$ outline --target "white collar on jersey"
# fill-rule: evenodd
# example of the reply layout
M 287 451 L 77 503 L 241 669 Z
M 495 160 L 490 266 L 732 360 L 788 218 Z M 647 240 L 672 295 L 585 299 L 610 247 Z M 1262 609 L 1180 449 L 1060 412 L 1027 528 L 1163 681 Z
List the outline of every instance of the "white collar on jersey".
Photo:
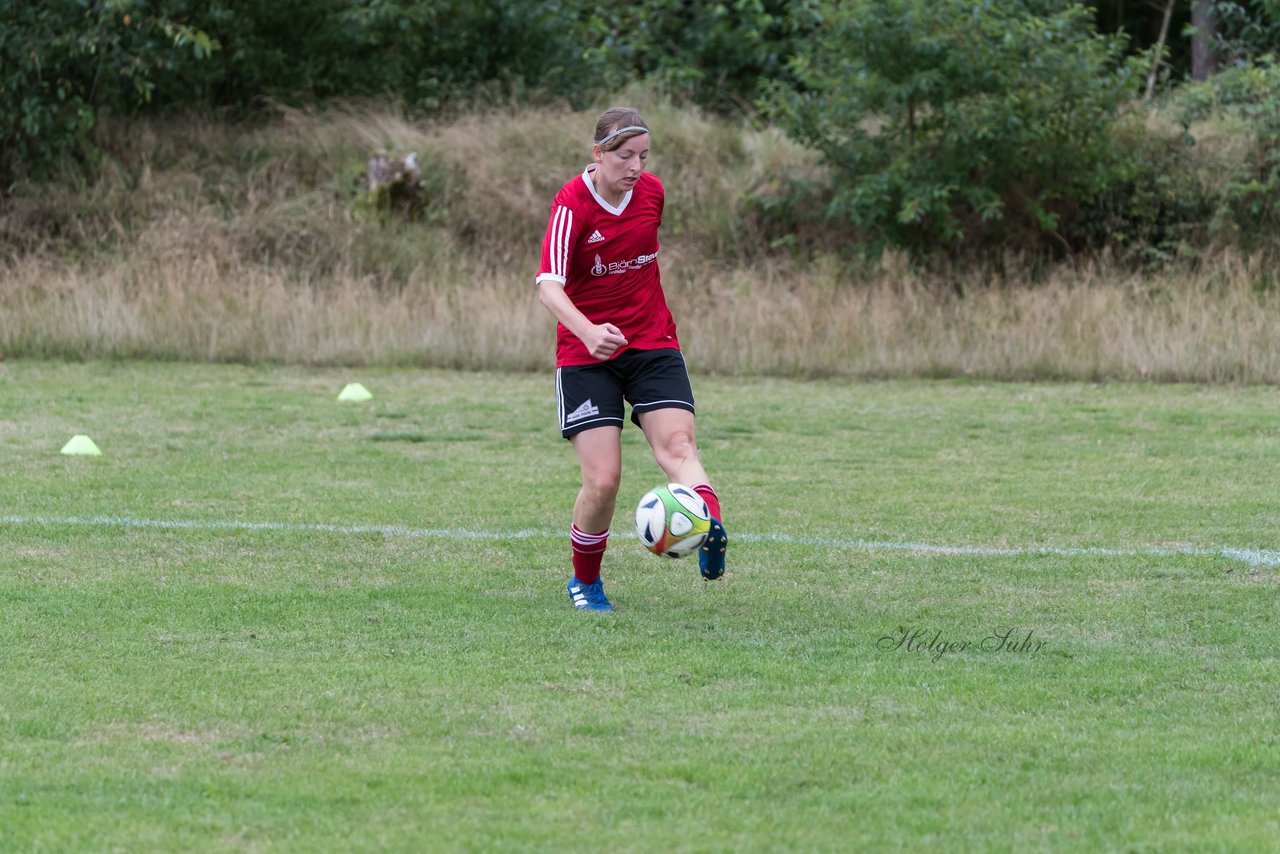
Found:
M 588 165 L 582 174 L 582 179 L 597 202 L 607 211 L 615 216 L 622 215 L 632 198 L 633 190 L 628 190 L 617 207 L 611 205 L 603 199 L 597 191 L 591 176 L 592 172 L 597 168 L 597 164 L 593 163 Z

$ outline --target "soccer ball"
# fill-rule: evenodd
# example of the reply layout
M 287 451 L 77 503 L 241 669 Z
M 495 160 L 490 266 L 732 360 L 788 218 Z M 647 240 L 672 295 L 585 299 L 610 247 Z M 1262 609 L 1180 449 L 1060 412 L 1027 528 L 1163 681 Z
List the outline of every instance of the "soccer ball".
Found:
M 710 531 L 710 512 L 704 500 L 690 487 L 677 483 L 667 483 L 653 488 L 641 498 L 636 511 L 636 527 L 639 538 L 644 547 L 655 554 L 675 558 L 682 557 L 694 552 L 702 545 Z

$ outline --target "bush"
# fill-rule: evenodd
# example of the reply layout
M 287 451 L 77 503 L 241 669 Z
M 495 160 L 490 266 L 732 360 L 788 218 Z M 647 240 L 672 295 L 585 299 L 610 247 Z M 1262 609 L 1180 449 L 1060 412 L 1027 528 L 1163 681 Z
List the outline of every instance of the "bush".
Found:
M 1112 138 L 1123 157 L 1106 187 L 1083 202 L 1074 238 L 1079 249 L 1104 250 L 1125 263 L 1152 269 L 1179 258 L 1195 257 L 1212 239 L 1214 215 L 1218 205 L 1212 164 L 1205 164 L 1195 138 L 1185 130 L 1131 113 L 1115 125 Z
M 1186 86 L 1177 95 L 1172 105 L 1185 126 L 1212 117 L 1228 122 L 1249 140 L 1248 150 L 1226 184 L 1215 221 L 1220 229 L 1228 229 L 1246 246 L 1273 241 L 1280 222 L 1280 65 L 1272 55 L 1264 55 L 1254 60 L 1243 60 L 1206 81 Z
M 576 39 L 585 47 L 587 56 L 614 73 L 645 79 L 661 87 L 667 95 L 720 112 L 752 112 L 765 80 L 791 80 L 789 61 L 803 42 L 815 31 L 819 19 L 818 0 L 733 0 L 729 2 L 688 2 L 684 0 L 642 0 L 631 3 L 584 3 L 591 9 Z
M 201 99 L 213 105 L 247 107 L 263 96 L 300 107 L 335 98 L 390 95 L 410 106 L 433 110 L 452 100 L 473 98 L 478 87 L 497 81 L 522 93 L 544 86 L 560 95 L 569 92 L 569 81 L 591 81 L 600 71 L 572 41 L 582 19 L 578 3 L 508 0 L 480 3 L 458 0 L 255 0 L 235 4 L 234 10 L 226 3 L 192 4 L 194 20 L 227 46 L 221 59 L 202 77 Z
M 151 8 L 156 5 L 133 0 L 49 0 L 39 3 L 5 2 L 0 9 L 0 193 L 19 177 L 46 178 L 56 171 L 61 161 L 90 162 L 97 156 L 92 135 L 99 110 L 129 112 L 152 99 L 159 79 L 177 74 L 181 67 L 207 59 L 218 46 L 207 34 Z
M 774 88 L 764 108 L 800 140 L 821 150 L 833 172 L 835 195 L 829 213 L 866 231 L 873 253 L 889 244 L 922 254 L 1013 246 L 1070 248 L 1083 203 L 1104 189 L 1118 172 L 1110 131 L 1119 106 L 1134 89 L 1134 75 L 1123 62 L 1121 40 L 1096 34 L 1087 8 L 1065 0 L 972 3 L 965 0 L 847 0 L 826 6 L 822 31 L 792 65 L 800 85 Z
M 648 0 L 622 5 L 591 0 L 242 0 L 56 0 L 40 3 L 8 1 L 0 7 L 0 192 L 18 177 L 46 178 L 56 171 L 60 152 L 69 151 L 76 162 L 92 162 L 97 155 L 93 131 L 101 111 L 130 115 L 141 110 L 220 108 L 252 112 L 265 98 L 298 108 L 361 96 L 390 97 L 414 111 L 437 111 L 449 105 L 561 99 L 579 108 L 626 82 L 645 79 L 673 94 L 722 110 L 749 108 L 764 78 L 787 78 L 787 59 L 813 25 L 813 0 L 735 0 L 725 3 Z

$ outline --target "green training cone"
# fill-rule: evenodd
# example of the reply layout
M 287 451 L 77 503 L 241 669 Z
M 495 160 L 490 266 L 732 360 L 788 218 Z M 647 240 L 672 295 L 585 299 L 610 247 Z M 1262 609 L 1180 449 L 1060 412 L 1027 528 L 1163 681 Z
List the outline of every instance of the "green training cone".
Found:
M 91 438 L 86 435 L 80 434 L 76 434 L 61 450 L 61 454 L 74 455 L 89 455 L 94 456 L 101 455 L 101 451 Z
M 372 395 L 361 383 L 350 383 L 345 386 L 338 396 L 338 401 L 352 401 L 357 402 L 366 401 L 372 399 Z

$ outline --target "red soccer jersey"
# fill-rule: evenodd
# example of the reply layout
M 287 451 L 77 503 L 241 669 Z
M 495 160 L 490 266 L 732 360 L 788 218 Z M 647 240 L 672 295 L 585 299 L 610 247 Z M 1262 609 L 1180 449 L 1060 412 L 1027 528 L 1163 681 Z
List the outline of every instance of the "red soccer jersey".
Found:
M 645 171 L 616 208 L 601 199 L 590 178 L 594 163 L 583 174 L 567 182 L 552 202 L 550 222 L 543 243 L 541 265 L 535 281 L 550 280 L 561 283 L 577 309 L 595 324 L 613 323 L 629 343 L 614 353 L 615 357 L 627 348 L 642 349 L 679 348 L 675 324 L 662 290 L 657 260 L 659 251 L 658 231 L 663 213 L 664 193 L 660 179 Z M 600 363 L 562 323 L 557 325 L 557 367 Z

